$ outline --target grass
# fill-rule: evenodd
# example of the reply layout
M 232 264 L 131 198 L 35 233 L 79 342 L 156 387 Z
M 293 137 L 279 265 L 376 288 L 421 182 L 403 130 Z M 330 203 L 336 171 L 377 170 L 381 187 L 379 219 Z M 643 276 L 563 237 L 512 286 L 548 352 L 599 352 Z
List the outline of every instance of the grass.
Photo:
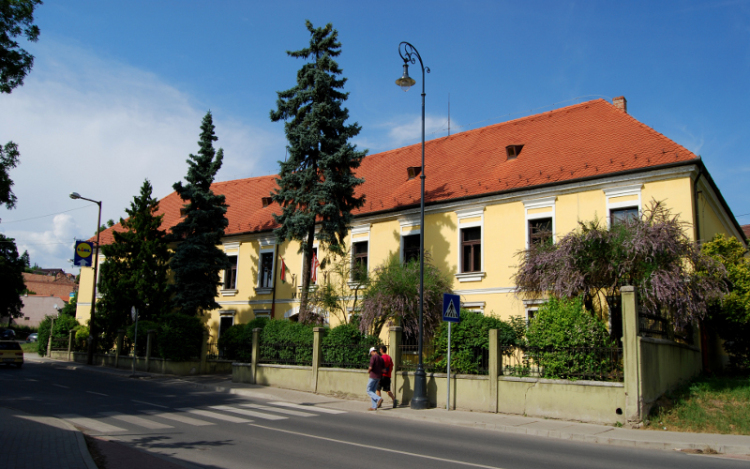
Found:
M 25 354 L 26 353 L 37 353 L 38 351 L 38 342 L 32 342 L 28 343 L 21 343 L 21 347 Z
M 670 431 L 699 432 L 727 434 L 750 435 L 750 376 L 739 377 L 727 376 L 703 376 L 660 398 L 650 415 L 650 429 L 661 430 L 665 428 Z

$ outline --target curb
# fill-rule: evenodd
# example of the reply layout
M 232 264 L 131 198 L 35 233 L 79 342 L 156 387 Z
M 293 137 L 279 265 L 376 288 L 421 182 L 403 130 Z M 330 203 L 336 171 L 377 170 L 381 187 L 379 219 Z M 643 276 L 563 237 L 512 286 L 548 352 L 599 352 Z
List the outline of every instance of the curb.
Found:
M 70 423 L 62 419 L 56 419 L 61 422 L 72 431 L 74 432 L 78 445 L 82 457 L 88 469 L 98 469 L 98 468 L 90 454 L 83 435 L 82 432 Z

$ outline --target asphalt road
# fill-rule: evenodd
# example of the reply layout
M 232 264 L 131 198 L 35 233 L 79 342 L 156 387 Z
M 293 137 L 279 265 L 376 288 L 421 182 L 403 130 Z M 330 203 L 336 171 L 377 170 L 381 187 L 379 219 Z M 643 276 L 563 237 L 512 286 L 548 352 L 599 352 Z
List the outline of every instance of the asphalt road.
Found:
M 190 383 L 173 379 L 133 379 L 60 363 L 28 361 L 22 370 L 0 367 L 0 405 L 18 409 L 30 414 L 63 418 L 93 435 L 104 435 L 161 455 L 165 459 L 191 467 L 226 468 L 363 468 L 384 467 L 433 469 L 471 467 L 512 469 L 563 468 L 747 468 L 748 462 L 674 452 L 630 449 L 503 433 L 390 418 L 371 412 L 345 412 L 321 406 L 245 397 L 203 390 Z

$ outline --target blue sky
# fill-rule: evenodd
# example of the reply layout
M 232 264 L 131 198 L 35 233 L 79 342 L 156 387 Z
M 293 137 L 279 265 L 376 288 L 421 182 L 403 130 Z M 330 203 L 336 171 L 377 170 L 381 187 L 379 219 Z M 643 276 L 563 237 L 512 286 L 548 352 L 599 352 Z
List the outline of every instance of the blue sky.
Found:
M 750 164 L 746 156 L 750 143 L 750 1 L 618 2 L 512 2 L 492 1 L 370 2 L 128 1 L 46 0 L 35 15 L 42 32 L 38 43 L 25 45 L 37 58 L 24 87 L 0 98 L 0 141 L 14 140 L 21 147 L 21 165 L 11 172 L 19 202 L 16 210 L 0 209 L 0 232 L 16 237 L 20 250 L 29 249 L 33 263 L 71 270 L 72 239 L 91 236 L 96 222 L 96 206 L 67 198 L 69 191 L 104 201 L 103 219 L 120 218 L 145 177 L 153 181 L 155 197 L 165 197 L 185 174 L 187 154 L 196 152 L 200 120 L 210 108 L 217 126 L 218 144 L 226 150 L 219 181 L 275 173 L 284 153 L 283 126 L 268 119 L 278 91 L 292 87 L 301 61 L 284 53 L 305 47 L 310 39 L 303 23 L 309 18 L 317 27 L 332 22 L 344 48 L 338 61 L 348 79 L 350 117 L 364 128 L 354 143 L 375 153 L 420 141 L 420 97 L 417 88 L 405 94 L 393 83 L 402 71 L 396 46 L 405 39 L 415 45 L 432 71 L 426 80 L 428 139 L 446 135 L 450 108 L 451 134 L 599 97 L 626 96 L 629 114 L 700 155 L 741 224 L 750 223 L 750 182 Z

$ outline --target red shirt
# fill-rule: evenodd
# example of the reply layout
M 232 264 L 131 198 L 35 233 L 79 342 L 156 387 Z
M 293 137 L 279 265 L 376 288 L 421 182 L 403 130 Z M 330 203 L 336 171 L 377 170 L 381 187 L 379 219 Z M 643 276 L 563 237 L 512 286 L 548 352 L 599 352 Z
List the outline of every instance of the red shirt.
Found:
M 382 354 L 382 358 L 384 363 L 383 377 L 388 377 L 389 379 L 392 375 L 393 366 L 393 362 L 390 356 L 386 354 Z

